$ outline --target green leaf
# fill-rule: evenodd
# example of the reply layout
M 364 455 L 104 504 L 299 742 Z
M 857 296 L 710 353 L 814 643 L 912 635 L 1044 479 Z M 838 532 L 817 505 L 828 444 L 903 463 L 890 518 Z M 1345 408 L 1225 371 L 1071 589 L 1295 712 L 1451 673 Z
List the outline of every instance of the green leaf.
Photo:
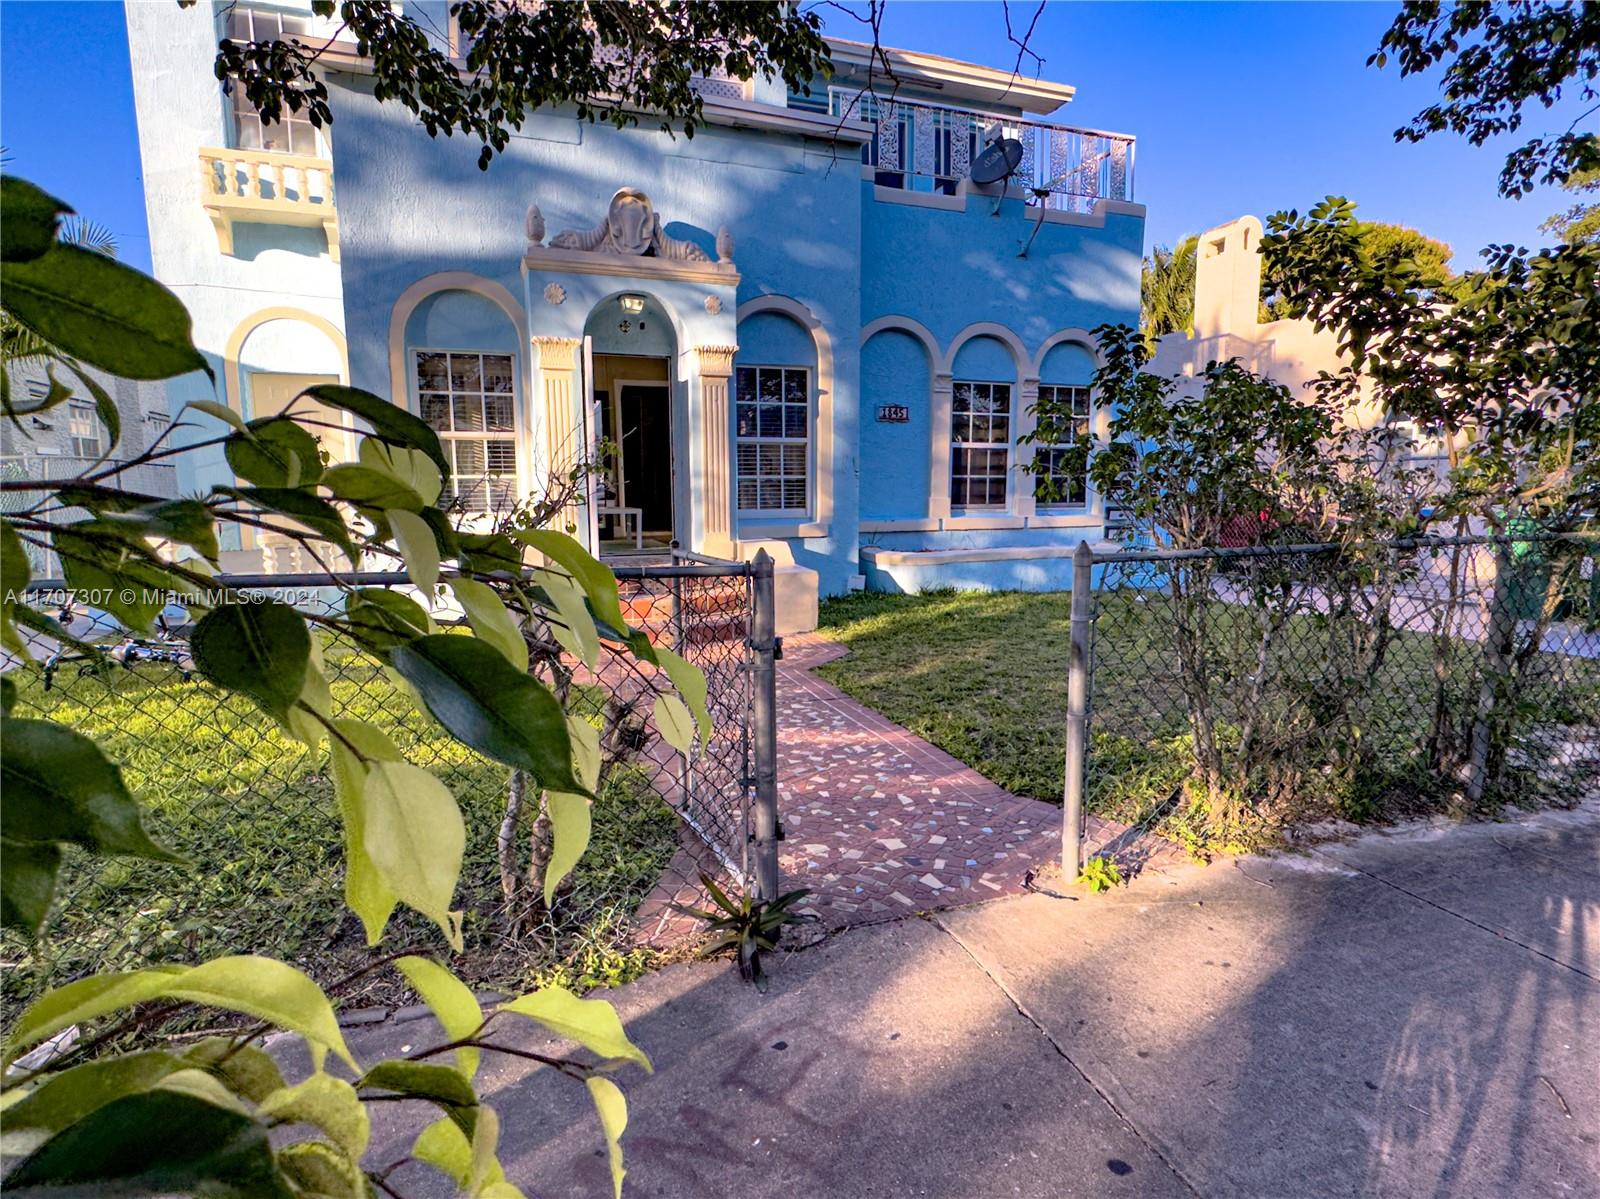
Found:
M 170 862 L 182 860 L 151 840 L 142 826 L 139 809 L 124 782 L 119 768 L 107 759 L 92 739 L 53 721 L 8 717 L 0 726 L 0 790 L 4 796 L 3 838 L 14 844 L 48 844 L 70 841 L 102 854 L 122 854 Z
M 456 1122 L 447 1117 L 428 1125 L 418 1136 L 411 1147 L 411 1156 L 440 1170 L 460 1187 L 467 1186 L 472 1166 L 472 1144 L 467 1135 Z
M 570 741 L 562 709 L 552 693 L 532 677 L 514 668 L 498 650 L 476 638 L 439 634 L 418 639 L 389 651 L 392 664 L 416 689 L 431 714 L 458 739 L 491 758 L 534 775 L 545 788 L 577 792 L 584 790 L 572 776 Z
M 283 721 L 304 687 L 311 651 L 310 636 L 303 617 L 293 608 L 277 600 L 263 599 L 258 602 L 225 603 L 204 615 L 191 636 L 191 650 L 196 666 L 203 676 L 223 689 L 246 693 L 268 712 Z
M 426 505 L 434 505 L 442 489 L 442 478 L 440 468 L 426 452 L 399 446 L 391 446 L 376 437 L 363 438 L 358 448 L 358 460 L 361 465 L 394 478 L 418 494 Z
M 498 1010 L 526 1016 L 561 1037 L 575 1042 L 607 1060 L 636 1062 L 648 1072 L 653 1069 L 647 1055 L 629 1040 L 612 1005 L 606 1001 L 581 999 L 563 988 L 551 986 L 501 1004 Z
M 601 765 L 600 732 L 598 727 L 577 714 L 569 714 L 567 724 L 572 747 L 572 756 L 575 775 L 586 792 L 592 792 L 597 785 Z
M 323 474 L 320 481 L 337 498 L 364 508 L 386 510 L 399 508 L 412 512 L 420 512 L 425 506 L 420 496 L 412 489 L 390 476 L 363 466 L 351 464 L 341 464 L 328 468 Z
M 244 430 L 230 435 L 223 446 L 227 462 L 237 476 L 259 486 L 271 488 L 300 488 L 315 483 L 323 474 L 319 445 L 310 432 L 293 420 L 285 417 L 274 416 L 250 421 Z
M 595 624 L 584 602 L 584 594 L 572 577 L 550 570 L 539 570 L 535 577 L 554 606 L 560 624 L 551 623 L 552 632 L 565 649 L 583 662 L 591 671 L 595 667 L 599 650 L 599 639 Z
M 0 924 L 31 937 L 36 934 L 49 911 L 61 862 L 61 852 L 55 844 L 21 844 L 0 838 L 0 856 L 3 860 L 3 868 L 0 872 Z
M 463 572 L 492 575 L 497 574 L 520 575 L 524 566 L 523 549 L 507 535 L 463 532 L 456 533 L 459 566 Z
M 74 246 L 58 244 L 31 261 L 0 263 L 0 286 L 8 313 L 65 353 L 124 378 L 143 380 L 166 379 L 199 370 L 212 374 L 206 360 L 193 345 L 189 314 L 174 294 L 154 280 L 106 255 Z
M 275 1061 L 264 1049 L 252 1044 L 238 1045 L 232 1037 L 218 1036 L 204 1039 L 187 1049 L 183 1056 L 184 1060 L 214 1075 L 231 1092 L 258 1104 L 265 1096 L 284 1087 L 285 1082 Z
M 474 1034 L 484 1022 L 481 1007 L 471 989 L 445 967 L 426 958 L 409 956 L 399 959 L 396 963 L 413 988 L 434 1014 L 445 1034 L 452 1040 L 459 1040 Z M 475 1075 L 480 1060 L 480 1050 L 465 1046 L 454 1051 L 457 1068 L 469 1080 Z
M 247 426 L 241 415 L 229 406 L 213 401 L 195 400 L 185 405 L 186 409 L 191 408 L 220 420 L 237 430 L 244 431 Z
M 528 669 L 529 655 L 527 644 L 513 617 L 493 588 L 471 579 L 458 578 L 450 581 L 450 585 L 476 635 L 499 650 L 517 670 L 524 672 Z
M 411 580 L 425 595 L 432 596 L 438 583 L 440 564 L 438 547 L 430 526 L 416 513 L 402 509 L 388 509 L 384 514 L 391 526 Z
M 12 1157 L 31 1152 L 54 1134 L 75 1123 L 106 1104 L 125 1095 L 147 1090 L 177 1071 L 190 1067 L 181 1059 L 166 1052 L 152 1050 L 87 1062 L 48 1077 L 5 1109 L 2 1147 L 6 1156 Z
M 336 798 L 340 808 L 344 837 L 345 859 L 345 895 L 347 904 L 362 920 L 369 945 L 377 944 L 398 900 L 367 853 L 365 842 L 365 805 L 363 797 L 368 771 L 349 744 L 368 758 L 399 762 L 403 758 L 386 736 L 373 726 L 354 720 L 339 720 L 334 723 L 341 737 L 330 739 Z
M 72 209 L 33 184 L 14 176 L 0 176 L 0 262 L 22 262 L 39 258 L 57 244 L 60 215 L 72 213 Z
M 553 831 L 553 844 L 550 857 L 545 867 L 544 896 L 546 907 L 552 906 L 558 887 L 578 862 L 587 848 L 591 833 L 591 807 L 587 796 L 547 790 L 547 809 Z
M 681 754 L 687 756 L 692 752 L 695 736 L 694 720 L 687 708 L 676 695 L 663 693 L 657 697 L 654 706 L 654 718 L 658 730 L 666 741 Z
M 442 479 L 449 479 L 450 465 L 436 432 L 423 421 L 403 408 L 369 392 L 342 385 L 325 384 L 309 388 L 307 393 L 324 404 L 350 412 L 366 421 L 373 428 L 373 435 L 391 444 L 422 450 L 438 466 Z
M 256 1199 L 294 1199 L 293 1193 L 276 1169 L 265 1125 L 242 1110 L 188 1090 L 159 1087 L 113 1100 L 58 1134 L 13 1169 L 5 1178 L 7 1196 L 67 1199 L 78 1196 L 195 1194 Z
M 609 1163 L 614 1186 L 614 1199 L 621 1199 L 625 1174 L 620 1139 L 627 1125 L 627 1105 L 622 1091 L 610 1079 L 592 1075 L 585 1080 L 605 1134 Z
M 498 1116 L 490 1107 L 480 1107 L 478 1118 L 471 1137 L 471 1153 L 467 1189 L 472 1196 L 480 1196 L 486 1187 L 504 1181 L 504 1173 L 496 1155 L 499 1136 Z
M 616 580 L 610 569 L 594 558 L 576 541 L 565 534 L 547 530 L 521 530 L 511 535 L 531 546 L 572 576 L 583 589 L 598 618 L 619 632 L 628 627 L 621 612 Z
M 353 565 L 358 561 L 358 554 L 351 539 L 348 527 L 341 511 L 324 499 L 305 491 L 283 488 L 248 487 L 241 488 L 218 486 L 214 491 L 248 503 L 266 512 L 287 517 L 292 522 L 336 546 Z
M 449 909 L 460 874 L 465 844 L 465 828 L 460 809 L 447 787 L 428 771 L 404 762 L 375 761 L 369 764 L 362 794 L 365 851 L 385 884 L 400 900 L 438 923 L 452 947 L 462 950 L 461 912 Z
M 328 999 L 309 977 L 282 962 L 255 956 L 234 956 L 216 959 L 195 967 L 155 967 L 140 971 L 94 975 L 47 992 L 25 1010 L 14 1025 L 4 1060 L 8 1061 L 69 1025 L 85 1022 L 138 1003 L 160 998 L 182 1000 L 240 1012 L 302 1035 L 311 1045 L 314 1063 L 319 1068 L 326 1049 L 332 1049 L 355 1069 Z
M 665 670 L 679 694 L 694 716 L 700 732 L 701 748 L 705 747 L 712 730 L 712 722 L 708 705 L 708 685 L 704 673 L 677 653 L 667 648 L 658 646 L 655 651 L 658 664 Z
M 150 551 L 131 542 L 126 536 L 102 528 L 95 520 L 57 527 L 52 534 L 52 545 L 61 562 L 64 577 L 69 587 L 80 592 L 94 592 L 102 608 L 134 631 L 149 633 L 155 618 L 174 591 L 181 590 L 178 578 L 149 558 Z
M 15 628 L 14 615 L 20 599 L 32 577 L 31 564 L 19 534 L 9 522 L 0 522 L 0 644 L 22 657 L 27 657 L 25 645 Z
M 309 1124 L 319 1129 L 353 1161 L 359 1161 L 366 1149 L 371 1131 L 369 1117 L 353 1086 L 348 1082 L 318 1071 L 298 1084 L 270 1093 L 259 1104 L 261 1112 L 266 1117 L 287 1122 Z
M 382 588 L 371 588 L 351 592 L 346 602 L 345 617 L 353 635 L 365 645 L 378 650 L 386 650 L 436 632 L 436 625 L 425 609 L 414 600 L 399 592 Z
M 358 1088 L 368 1088 L 407 1095 L 434 1103 L 470 1137 L 475 1129 L 478 1104 L 478 1098 L 470 1082 L 457 1070 L 447 1066 L 404 1060 L 391 1060 L 376 1064 L 356 1084 Z
M 280 1148 L 277 1152 L 278 1166 L 297 1188 L 303 1199 L 372 1199 L 372 1192 L 367 1179 L 358 1165 L 333 1146 L 319 1141 L 303 1141 Z
M 210 510 L 198 500 L 178 499 L 145 504 L 121 511 L 107 511 L 92 524 L 95 528 L 120 532 L 131 537 L 147 537 L 191 546 L 208 561 L 215 563 L 219 553 L 215 529 L 215 520 Z

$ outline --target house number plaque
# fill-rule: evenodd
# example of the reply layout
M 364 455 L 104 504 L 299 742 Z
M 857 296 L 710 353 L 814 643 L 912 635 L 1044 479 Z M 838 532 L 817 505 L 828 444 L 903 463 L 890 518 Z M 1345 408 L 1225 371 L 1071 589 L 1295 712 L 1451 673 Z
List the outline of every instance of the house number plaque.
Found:
M 909 407 L 905 405 L 879 405 L 877 412 L 877 421 L 883 423 L 907 423 L 909 419 Z

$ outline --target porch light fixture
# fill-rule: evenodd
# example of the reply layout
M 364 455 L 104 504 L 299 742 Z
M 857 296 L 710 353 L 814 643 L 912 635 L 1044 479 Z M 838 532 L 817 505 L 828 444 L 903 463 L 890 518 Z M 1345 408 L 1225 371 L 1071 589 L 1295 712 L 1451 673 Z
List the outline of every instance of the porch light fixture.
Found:
M 639 314 L 644 310 L 646 301 L 644 296 L 633 294 L 625 294 L 620 297 L 620 304 L 623 311 L 629 314 Z

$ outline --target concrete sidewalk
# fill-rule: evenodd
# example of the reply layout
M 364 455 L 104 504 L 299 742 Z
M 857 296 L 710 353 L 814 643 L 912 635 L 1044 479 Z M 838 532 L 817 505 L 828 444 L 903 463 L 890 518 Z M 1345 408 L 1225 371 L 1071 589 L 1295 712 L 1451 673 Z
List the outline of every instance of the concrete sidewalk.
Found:
M 1019 1196 L 1600 1196 L 1600 812 L 1592 805 L 1506 824 L 1414 829 L 1323 847 L 1310 856 L 1278 856 L 1152 873 L 1113 895 L 1059 900 L 1037 894 L 851 932 L 777 963 L 766 995 L 742 985 L 723 962 L 671 967 L 614 996 L 634 1038 L 654 1056 L 656 1074 L 626 1071 L 628 1195 L 692 1197 Z M 518 1061 L 486 1055 L 483 1081 L 504 1122 L 504 1157 L 511 1179 L 541 1198 L 609 1194 L 600 1130 L 580 1084 Z M 433 1042 L 429 1020 L 352 1031 L 363 1059 Z M 377 1128 L 373 1161 L 401 1156 L 416 1125 Z M 406 1194 L 427 1194 L 426 1171 L 404 1166 L 394 1177 Z

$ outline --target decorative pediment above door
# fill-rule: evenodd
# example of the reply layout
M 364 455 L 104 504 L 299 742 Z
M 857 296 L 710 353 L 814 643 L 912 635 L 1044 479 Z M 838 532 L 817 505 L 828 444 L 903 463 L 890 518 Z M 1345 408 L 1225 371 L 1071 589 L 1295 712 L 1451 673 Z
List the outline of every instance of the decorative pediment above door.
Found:
M 648 196 L 641 189 L 625 187 L 613 194 L 602 221 L 588 230 L 564 230 L 545 243 L 545 220 L 537 203 L 529 206 L 526 217 L 527 246 L 523 264 L 530 269 L 727 283 L 739 281 L 732 258 L 733 240 L 725 226 L 716 233 L 717 261 L 693 242 L 668 236 Z

